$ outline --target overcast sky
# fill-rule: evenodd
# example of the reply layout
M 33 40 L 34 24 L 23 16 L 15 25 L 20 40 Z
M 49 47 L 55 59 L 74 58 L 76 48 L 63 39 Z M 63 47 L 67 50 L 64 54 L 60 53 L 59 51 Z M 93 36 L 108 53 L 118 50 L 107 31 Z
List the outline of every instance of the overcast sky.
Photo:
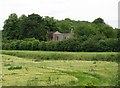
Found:
M 69 18 L 75 20 L 86 21 L 90 21 L 90 22 L 99 17 L 103 18 L 107 24 L 108 24 L 115 28 L 116 27 L 117 29 L 118 25 L 118 1 L 120 0 L 0 0 L 0 29 L 2 29 L 4 21 L 6 20 L 11 13 L 15 13 L 19 16 L 23 14 L 27 15 L 30 14 L 35 13 L 40 15 L 41 16 L 47 16 L 54 17 L 56 19 L 60 19 L 60 20 L 65 18 Z

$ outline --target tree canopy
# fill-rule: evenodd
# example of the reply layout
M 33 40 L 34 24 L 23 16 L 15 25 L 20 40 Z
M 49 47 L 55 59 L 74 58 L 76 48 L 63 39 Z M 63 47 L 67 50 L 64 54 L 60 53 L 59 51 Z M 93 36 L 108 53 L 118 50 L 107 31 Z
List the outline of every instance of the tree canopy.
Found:
M 9 42 L 10 43 L 10 41 L 18 40 L 24 40 L 29 38 L 36 39 L 37 41 L 34 42 L 34 43 L 28 42 L 28 43 L 21 41 L 16 42 L 18 43 L 13 42 L 11 45 L 19 44 L 19 42 L 22 42 L 20 46 L 19 46 L 21 50 L 21 45 L 26 45 L 26 47 L 26 48 L 23 49 L 28 49 L 27 47 L 32 45 L 30 44 L 34 44 L 35 44 L 31 49 L 34 47 L 36 47 L 34 49 L 38 49 L 37 47 L 39 47 L 43 48 L 46 50 L 54 50 L 57 45 L 59 48 L 55 50 L 60 50 L 72 51 L 70 50 L 77 51 L 117 51 L 117 49 L 118 48 L 113 48 L 115 44 L 117 46 L 120 44 L 116 44 L 120 39 L 119 36 L 120 32 L 118 32 L 118 29 L 115 29 L 110 26 L 111 25 L 106 24 L 104 20 L 101 18 L 100 17 L 94 20 L 93 22 L 83 21 L 77 20 L 79 21 L 73 20 L 69 19 L 71 18 L 66 18 L 62 20 L 53 19 L 55 18 L 47 16 L 43 17 L 38 14 L 34 14 L 34 13 L 27 16 L 25 15 L 24 14 L 19 17 L 14 13 L 13 13 L 8 17 L 9 18 L 5 20 L 4 25 L 2 32 L 3 42 L 4 47 L 5 47 L 11 44 L 6 45 L 5 42 L 5 41 L 9 41 Z M 74 38 L 69 40 L 57 42 L 50 42 L 47 40 L 48 34 L 46 33 L 50 32 L 53 32 L 58 31 L 64 33 L 70 33 L 71 29 L 73 29 L 74 34 Z M 38 41 L 42 41 L 42 43 L 38 44 Z M 46 45 L 48 44 L 47 48 L 46 49 Z M 37 45 L 35 43 L 36 43 L 39 45 Z M 110 43 L 111 42 L 113 43 Z M 48 47 L 49 46 L 51 47 Z

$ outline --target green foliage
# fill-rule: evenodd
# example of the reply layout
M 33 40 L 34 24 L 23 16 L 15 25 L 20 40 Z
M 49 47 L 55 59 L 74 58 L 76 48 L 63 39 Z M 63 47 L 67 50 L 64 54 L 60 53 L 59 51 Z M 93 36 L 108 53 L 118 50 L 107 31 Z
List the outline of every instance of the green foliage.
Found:
M 118 45 L 118 39 L 115 39 L 112 38 L 104 40 L 99 40 L 98 44 L 99 42 L 99 50 L 102 51 L 118 51 L 117 47 L 118 49 L 117 43 Z
M 74 25 L 73 27 L 73 23 L 76 22 L 71 20 L 72 19 L 67 18 L 63 20 L 57 21 L 57 25 L 59 29 L 60 32 L 68 33 L 72 30 L 70 29 L 73 29 Z
M 81 38 L 83 36 L 89 37 L 89 36 L 97 34 L 95 33 L 97 32 L 93 29 L 95 29 L 93 24 L 92 24 L 88 22 L 80 22 L 80 23 L 74 31 L 75 33 L 76 38 Z
M 43 46 L 45 46 L 47 51 L 55 51 L 57 48 L 57 42 L 53 41 L 49 41 L 44 43 L 46 44 Z M 44 50 L 44 49 L 43 48 L 43 50 Z
M 13 13 L 12 15 L 11 13 L 9 17 L 6 21 L 5 19 L 4 28 L 2 31 L 3 35 L 2 33 L 3 41 L 2 39 L 3 45 L 2 43 L 2 48 L 6 50 L 6 49 L 11 50 L 38 50 L 57 51 L 88 51 L 95 52 L 109 51 L 111 52 L 116 51 L 114 52 L 120 51 L 119 44 L 119 39 L 120 41 L 119 34 L 120 34 L 118 30 L 116 29 L 114 29 L 110 26 L 106 24 L 102 18 L 98 18 L 93 21 L 94 22 L 81 21 L 77 21 L 67 18 L 63 20 L 57 20 L 52 17 L 47 16 L 43 18 L 43 17 L 37 14 L 34 14 L 34 13 L 27 16 L 23 15 L 18 18 L 17 15 L 18 14 Z M 47 41 L 48 39 L 48 33 L 51 32 L 59 31 L 65 33 L 67 33 L 71 31 L 73 28 L 74 38 L 68 40 L 60 41 Z
M 116 30 L 115 30 L 111 27 L 109 25 L 103 24 L 101 24 L 97 26 L 99 33 L 99 34 L 103 34 L 108 38 L 116 38 L 117 36 Z
M 42 40 L 46 40 L 46 32 L 47 32 L 45 28 L 45 26 L 44 19 L 40 16 L 37 14 L 32 14 L 27 16 L 29 17 L 27 17 L 24 15 L 22 15 L 22 16 L 18 18 L 16 14 L 14 13 L 13 15 L 12 13 L 6 21 L 5 20 L 3 32 L 3 37 L 9 40 L 10 39 L 18 39 L 31 38 L 35 37 L 37 39 Z
M 107 37 L 108 38 L 115 38 L 117 37 L 117 33 L 116 30 L 118 29 L 113 30 L 113 28 L 106 24 L 102 18 L 98 18 L 96 19 L 91 23 L 92 22 L 82 21 L 78 21 L 72 20 L 68 18 L 67 18 L 63 20 L 57 20 L 52 17 L 47 16 L 45 17 L 44 18 L 37 14 L 34 14 L 34 13 L 27 16 L 23 15 L 25 14 L 21 15 L 18 19 L 17 14 L 13 13 L 14 14 L 10 14 L 9 18 L 5 21 L 4 25 L 3 34 L 3 39 L 18 39 L 33 38 L 41 40 L 46 40 L 47 36 L 47 32 L 53 31 L 59 31 L 65 33 L 70 32 L 72 28 L 73 30 L 74 28 L 74 32 L 77 39 L 79 39 L 83 37 L 84 36 L 88 37 L 92 35 L 96 35 L 96 37 L 99 33 L 99 35 L 103 35 Z
M 39 50 L 46 50 L 46 44 L 43 40 L 40 44 L 39 42 Z
M 102 18 L 98 18 L 94 20 L 93 23 L 98 24 L 105 24 L 104 20 Z
M 4 28 L 3 33 L 3 37 L 4 37 L 9 40 L 10 39 L 14 39 L 14 38 L 18 39 L 19 34 L 18 23 L 18 18 L 16 14 L 14 13 L 12 14 L 11 14 L 7 20 L 5 20 L 3 28 Z
M 52 17 L 47 16 L 44 18 L 45 24 L 45 29 L 48 31 L 57 31 L 58 29 L 57 24 L 57 20 L 56 20 Z
M 2 49 L 5 50 L 36 50 L 51 51 L 68 51 L 75 52 L 79 51 L 86 52 L 108 52 L 106 51 L 110 52 L 114 52 L 112 51 L 117 52 L 118 50 L 118 39 L 111 38 L 107 39 L 106 39 L 103 37 L 98 36 L 98 37 L 91 36 L 91 37 L 88 38 L 90 39 L 84 40 L 72 39 L 61 41 L 40 41 L 36 39 L 29 39 L 19 40 L 15 40 L 7 41 L 2 43 Z
M 31 38 L 35 37 L 37 39 L 41 40 L 45 40 L 46 39 L 46 35 L 45 37 L 46 33 L 45 27 L 44 24 L 45 26 L 43 18 L 37 14 L 30 14 L 32 15 L 28 15 L 27 20 L 26 18 L 24 26 L 23 31 L 25 38 Z
M 26 26 L 25 23 L 27 19 L 27 15 L 26 17 L 23 13 L 23 15 L 19 17 L 18 22 L 18 23 L 19 28 L 18 26 L 20 34 L 19 36 L 19 39 L 24 39 L 26 35 L 25 26 Z
M 98 49 L 98 45 L 99 45 L 96 40 L 92 40 L 92 38 L 88 39 L 90 40 L 87 40 L 82 43 L 82 50 L 84 51 L 88 51 L 92 52 L 99 51 L 95 49 Z

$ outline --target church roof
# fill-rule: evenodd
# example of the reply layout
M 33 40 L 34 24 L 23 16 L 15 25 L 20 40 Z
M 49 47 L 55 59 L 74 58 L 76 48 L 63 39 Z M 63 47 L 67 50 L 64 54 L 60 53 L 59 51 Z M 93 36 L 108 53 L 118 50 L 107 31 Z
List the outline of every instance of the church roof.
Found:
M 61 33 L 57 31 L 53 34 L 61 34 Z

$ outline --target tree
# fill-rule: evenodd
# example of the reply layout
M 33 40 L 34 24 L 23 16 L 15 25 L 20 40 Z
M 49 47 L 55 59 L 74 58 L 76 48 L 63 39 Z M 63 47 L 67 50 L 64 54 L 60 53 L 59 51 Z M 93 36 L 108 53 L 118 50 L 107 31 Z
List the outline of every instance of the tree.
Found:
M 48 31 L 57 31 L 58 29 L 56 22 L 57 24 L 57 22 L 53 17 L 45 16 L 44 20 L 45 22 L 45 27 L 47 30 Z
M 34 14 L 34 13 L 30 15 L 29 14 L 26 20 L 25 21 L 23 31 L 24 38 L 35 38 L 41 40 L 46 40 L 46 34 L 47 32 L 45 28 L 45 24 L 43 18 L 37 14 Z
M 82 51 L 93 52 L 98 51 L 98 42 L 95 38 L 94 40 L 92 37 L 83 42 L 81 46 L 82 46 Z
M 57 22 L 57 26 L 58 26 L 60 32 L 67 33 L 69 33 L 73 27 L 73 22 L 75 22 L 68 18 L 65 19 Z
M 107 38 L 117 38 L 117 34 L 115 30 L 110 26 L 105 24 L 100 24 L 102 25 L 97 25 L 97 28 L 100 34 L 104 34 Z
M 120 53 L 120 45 L 119 47 L 120 43 L 120 29 L 116 29 L 117 33 L 118 43 L 117 44 L 118 50 Z
M 75 32 L 75 37 L 79 39 L 86 36 L 87 38 L 91 36 L 91 35 L 95 35 L 97 33 L 97 29 L 96 31 L 95 28 L 93 24 L 86 22 L 80 22 L 78 26 L 76 28 L 74 32 Z
M 4 28 L 3 31 L 3 37 L 4 37 L 9 40 L 10 39 L 18 39 L 19 35 L 18 24 L 18 19 L 17 14 L 13 13 L 14 14 L 10 14 L 9 18 L 6 20 L 5 20 L 3 28 Z
M 102 18 L 98 18 L 94 20 L 93 23 L 98 24 L 105 24 L 104 20 Z
M 27 18 L 27 16 L 23 14 L 23 15 L 20 16 L 18 20 L 19 32 L 19 39 L 24 39 L 26 34 L 24 27 L 25 27 L 25 22 Z

